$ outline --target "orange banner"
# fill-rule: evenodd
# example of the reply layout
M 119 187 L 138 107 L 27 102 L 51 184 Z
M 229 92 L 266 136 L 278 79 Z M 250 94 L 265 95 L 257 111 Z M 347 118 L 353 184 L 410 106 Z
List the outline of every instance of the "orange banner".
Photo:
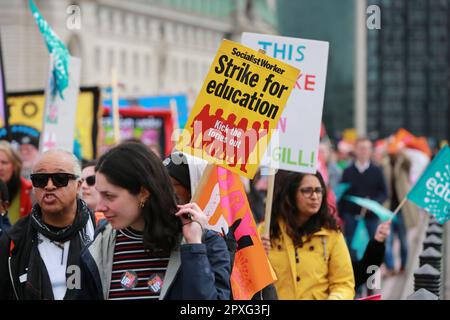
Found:
M 209 178 L 201 191 L 197 203 L 202 208 L 209 218 L 210 229 L 227 231 L 231 229 L 237 242 L 237 247 L 231 279 L 232 292 L 234 300 L 249 300 L 256 293 L 268 285 L 276 281 L 276 277 L 262 246 L 242 182 L 237 174 L 231 172 L 224 168 L 220 167 L 214 166 Z

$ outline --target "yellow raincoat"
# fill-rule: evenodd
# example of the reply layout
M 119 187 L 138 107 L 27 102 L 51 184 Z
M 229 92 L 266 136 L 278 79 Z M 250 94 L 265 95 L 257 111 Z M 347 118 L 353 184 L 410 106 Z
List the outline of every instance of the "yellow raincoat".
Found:
M 350 255 L 342 233 L 322 228 L 312 236 L 311 240 L 304 244 L 302 248 L 297 248 L 297 259 L 293 242 L 286 232 L 285 223 L 280 220 L 281 240 L 275 240 L 272 244 L 272 248 L 269 254 L 269 259 L 278 279 L 275 284 L 279 300 L 324 300 L 353 299 L 355 294 L 354 285 L 355 287 L 354 275 Z M 261 224 L 259 232 L 263 230 Z

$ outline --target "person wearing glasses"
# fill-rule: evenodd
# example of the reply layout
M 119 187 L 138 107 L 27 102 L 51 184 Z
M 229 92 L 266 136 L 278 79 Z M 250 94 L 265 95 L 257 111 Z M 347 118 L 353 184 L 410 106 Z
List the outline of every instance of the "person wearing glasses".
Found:
M 33 207 L 30 214 L 20 220 L 10 229 L 4 232 L 0 239 L 0 300 L 69 300 L 75 298 L 79 289 L 80 274 L 79 263 L 81 250 L 94 238 L 95 221 L 92 213 L 88 208 L 85 202 L 78 198 L 81 185 L 80 177 L 81 169 L 77 158 L 71 153 L 60 150 L 52 150 L 43 153 L 34 166 L 30 176 L 34 190 L 37 203 Z
M 96 160 L 92 160 L 85 163 L 82 170 L 81 177 L 81 197 L 86 203 L 88 207 L 95 215 L 95 219 L 97 224 L 101 219 L 104 219 L 104 213 L 96 211 L 97 206 L 100 200 L 100 196 L 98 192 L 95 188 L 95 166 L 97 162 Z
M 95 188 L 95 166 L 97 162 L 94 160 L 90 161 L 83 165 L 81 176 L 81 183 L 82 181 L 81 188 L 82 194 L 81 198 L 85 201 L 88 207 L 93 211 L 95 211 L 100 198 L 99 194 Z
M 279 300 L 296 300 L 300 299 L 313 300 L 324 300 L 353 299 L 355 292 L 354 288 L 355 282 L 350 255 L 344 237 L 339 228 L 335 219 L 331 214 L 327 201 L 327 193 L 324 181 L 320 173 L 312 174 L 296 173 L 292 172 L 285 175 L 281 184 L 277 185 L 277 191 L 274 195 L 270 228 L 270 237 L 261 236 L 264 247 L 278 279 L 275 284 Z

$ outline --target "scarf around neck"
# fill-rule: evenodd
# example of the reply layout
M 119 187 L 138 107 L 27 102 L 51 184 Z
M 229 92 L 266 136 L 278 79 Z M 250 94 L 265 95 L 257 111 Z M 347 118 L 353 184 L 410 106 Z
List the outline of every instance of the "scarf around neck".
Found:
M 31 225 L 35 232 L 43 235 L 52 241 L 62 243 L 70 241 L 69 251 L 67 261 L 67 267 L 78 264 L 82 249 L 87 246 L 92 239 L 86 232 L 86 226 L 92 214 L 84 201 L 77 199 L 77 211 L 74 220 L 72 224 L 58 231 L 53 231 L 43 222 L 41 208 L 37 205 L 34 206 L 30 215 Z M 38 241 L 34 241 L 29 250 L 28 273 L 28 290 L 22 293 L 24 299 L 54 300 L 52 287 L 46 266 L 39 253 L 38 248 Z M 69 300 L 76 299 L 77 295 L 77 289 L 67 289 L 64 300 Z
M 79 199 L 77 201 L 77 211 L 74 220 L 72 224 L 60 230 L 56 231 L 51 230 L 47 225 L 43 222 L 41 209 L 38 204 L 34 204 L 31 214 L 31 223 L 33 228 L 36 232 L 40 233 L 52 241 L 61 242 L 65 242 L 72 239 L 75 235 L 85 227 L 90 217 L 90 212 L 85 202 Z

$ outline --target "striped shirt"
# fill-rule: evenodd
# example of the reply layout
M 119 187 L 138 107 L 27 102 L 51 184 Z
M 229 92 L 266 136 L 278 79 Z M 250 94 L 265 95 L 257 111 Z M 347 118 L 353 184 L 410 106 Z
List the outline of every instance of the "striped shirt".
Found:
M 162 284 L 169 260 L 169 254 L 159 254 L 146 252 L 143 245 L 143 234 L 129 228 L 118 230 L 115 244 L 110 288 L 109 295 L 109 300 L 151 299 L 158 299 L 160 295 Z

